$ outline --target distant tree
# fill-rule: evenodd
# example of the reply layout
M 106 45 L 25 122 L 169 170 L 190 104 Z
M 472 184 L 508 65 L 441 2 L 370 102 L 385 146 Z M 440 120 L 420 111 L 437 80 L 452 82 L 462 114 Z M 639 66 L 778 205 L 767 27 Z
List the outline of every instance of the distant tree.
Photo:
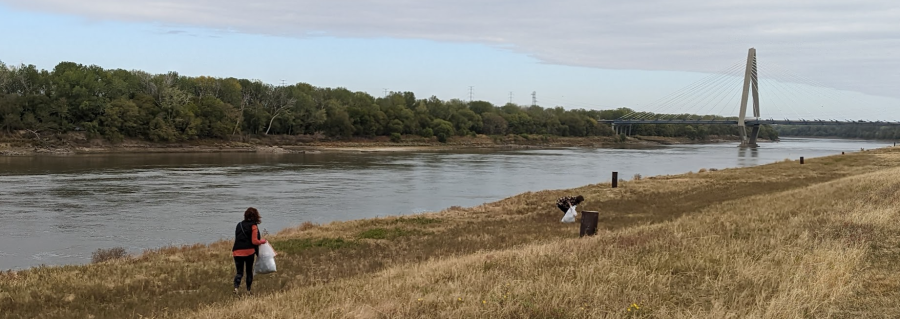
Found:
M 453 124 L 448 121 L 440 119 L 434 119 L 431 126 L 435 136 L 437 136 L 439 141 L 443 143 L 446 143 L 449 137 L 454 135 L 454 131 Z
M 264 135 L 268 135 L 272 127 L 272 124 L 276 118 L 280 115 L 289 111 L 296 101 L 296 99 L 292 97 L 287 97 L 287 90 L 283 88 L 278 88 L 273 91 L 275 96 L 271 104 L 271 108 L 270 112 L 271 116 Z
M 469 103 L 469 109 L 476 114 L 481 115 L 485 113 L 495 111 L 495 106 L 489 102 L 483 101 L 474 101 Z
M 508 125 L 507 121 L 501 116 L 495 113 L 483 113 L 482 116 L 483 123 L 482 130 L 484 134 L 493 135 L 504 135 L 507 133 Z

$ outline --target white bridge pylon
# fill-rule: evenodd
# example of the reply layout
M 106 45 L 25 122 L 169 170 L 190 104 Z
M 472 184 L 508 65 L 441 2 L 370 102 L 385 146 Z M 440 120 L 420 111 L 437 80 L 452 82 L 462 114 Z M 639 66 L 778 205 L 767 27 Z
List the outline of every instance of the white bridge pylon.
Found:
M 748 54 L 740 108 L 738 122 L 739 127 L 742 140 L 740 146 L 743 147 L 758 147 L 757 140 L 760 128 L 760 123 L 751 124 L 749 135 L 745 121 L 748 101 L 751 93 L 753 101 L 753 115 L 756 120 L 760 118 L 759 98 L 758 85 L 758 73 L 756 55 L 756 48 L 750 48 Z

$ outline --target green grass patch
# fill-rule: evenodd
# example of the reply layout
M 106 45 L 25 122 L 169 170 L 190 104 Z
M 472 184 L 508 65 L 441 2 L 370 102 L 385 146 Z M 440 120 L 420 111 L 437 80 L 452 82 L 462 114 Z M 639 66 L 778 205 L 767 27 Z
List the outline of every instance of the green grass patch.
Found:
M 359 244 L 354 241 L 348 241 L 341 238 L 303 238 L 301 239 L 292 239 L 281 241 L 273 242 L 273 246 L 276 251 L 291 252 L 298 252 L 314 248 L 338 249 L 358 246 Z
M 396 219 L 396 223 L 406 224 L 427 225 L 433 224 L 437 224 L 443 222 L 439 219 L 433 218 L 428 218 L 420 216 L 411 218 L 407 218 L 403 217 Z
M 399 228 L 385 229 L 387 228 L 373 228 L 364 231 L 359 234 L 357 238 L 364 239 L 385 239 L 390 240 L 402 237 L 415 235 L 422 234 L 422 231 L 410 230 Z

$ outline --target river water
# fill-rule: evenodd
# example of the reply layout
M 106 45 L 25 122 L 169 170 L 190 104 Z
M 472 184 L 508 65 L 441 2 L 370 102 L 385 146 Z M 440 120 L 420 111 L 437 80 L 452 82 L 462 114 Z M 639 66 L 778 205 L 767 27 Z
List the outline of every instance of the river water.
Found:
M 735 143 L 669 146 L 649 149 L 570 148 L 530 150 L 469 150 L 406 152 L 327 152 L 312 154 L 203 153 L 145 154 L 40 155 L 23 157 L 0 157 L 0 217 L 6 238 L 0 242 L 0 269 L 20 269 L 40 265 L 76 264 L 90 262 L 91 253 L 99 248 L 123 247 L 133 253 L 169 245 L 203 243 L 232 238 L 234 227 L 248 206 L 258 207 L 263 218 L 261 228 L 271 233 L 309 221 L 315 223 L 437 211 L 456 205 L 466 207 L 494 201 L 527 191 L 570 188 L 611 180 L 611 171 L 619 171 L 619 178 L 630 179 L 636 174 L 644 176 L 684 173 L 701 169 L 754 166 L 789 159 L 818 157 L 893 145 L 884 141 L 784 138 L 781 142 L 764 144 L 756 150 L 738 148 Z

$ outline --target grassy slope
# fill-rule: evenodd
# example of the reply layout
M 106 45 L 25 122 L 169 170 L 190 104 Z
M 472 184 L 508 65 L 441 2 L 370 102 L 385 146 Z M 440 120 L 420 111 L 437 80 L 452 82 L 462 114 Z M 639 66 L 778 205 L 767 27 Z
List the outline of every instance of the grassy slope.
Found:
M 377 318 L 382 317 L 533 317 L 592 318 L 605 316 L 692 317 L 897 317 L 900 309 L 891 305 L 900 293 L 900 276 L 896 268 L 898 196 L 900 192 L 900 149 L 886 149 L 797 162 L 785 162 L 750 168 L 660 177 L 622 183 L 617 190 L 600 183 L 571 190 L 527 193 L 473 208 L 451 208 L 444 212 L 416 217 L 372 219 L 293 228 L 270 237 L 280 253 L 278 274 L 258 276 L 253 299 L 230 296 L 231 266 L 228 242 L 157 250 L 132 259 L 85 266 L 50 267 L 0 275 L 0 316 L 46 318 L 126 318 L 130 317 L 241 318 L 252 312 L 266 318 L 327 317 Z M 560 213 L 552 204 L 558 195 L 583 193 L 589 202 L 581 209 L 601 211 L 601 233 L 591 238 L 577 239 L 577 225 L 559 224 Z

